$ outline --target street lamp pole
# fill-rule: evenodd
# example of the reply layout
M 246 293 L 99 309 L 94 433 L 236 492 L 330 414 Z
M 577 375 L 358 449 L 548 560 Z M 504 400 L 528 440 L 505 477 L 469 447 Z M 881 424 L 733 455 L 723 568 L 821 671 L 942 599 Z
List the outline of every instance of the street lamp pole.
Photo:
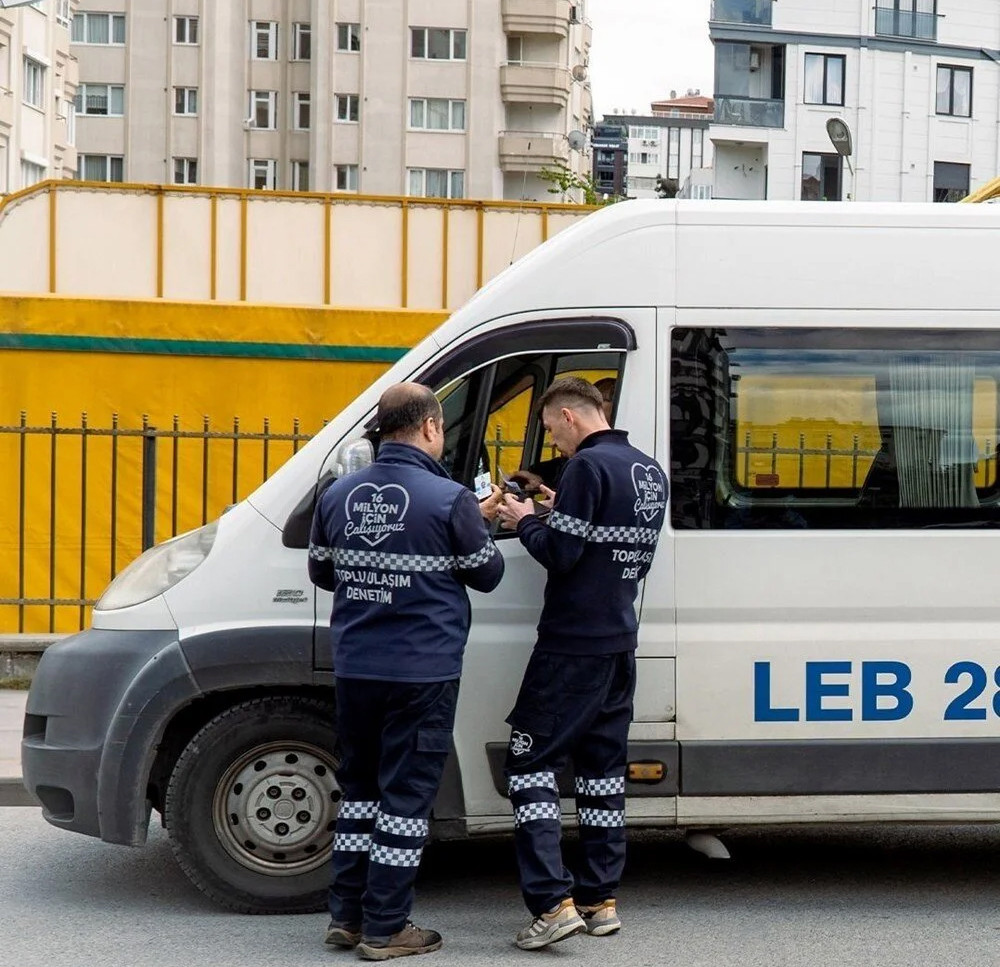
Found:
M 853 200 L 856 193 L 856 177 L 851 160 L 853 146 L 850 128 L 843 119 L 834 117 L 827 120 L 826 129 L 829 137 L 838 154 L 846 160 L 852 177 L 852 192 L 848 194 L 847 200 Z

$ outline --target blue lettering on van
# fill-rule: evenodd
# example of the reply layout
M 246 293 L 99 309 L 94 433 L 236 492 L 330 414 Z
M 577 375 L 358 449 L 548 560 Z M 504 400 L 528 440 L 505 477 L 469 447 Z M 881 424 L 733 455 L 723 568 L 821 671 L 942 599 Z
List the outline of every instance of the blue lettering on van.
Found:
M 852 699 L 852 675 L 854 663 L 847 661 L 809 661 L 805 663 L 802 702 L 797 705 L 774 706 L 771 693 L 771 661 L 754 662 L 754 722 L 831 721 L 851 721 L 855 720 L 856 702 L 835 704 L 833 700 Z M 866 661 L 860 663 L 860 707 L 858 716 L 861 721 L 896 721 L 906 717 L 913 711 L 914 701 L 909 689 L 912 678 L 911 669 L 903 663 L 895 661 Z M 996 705 L 1000 710 L 1000 692 Z M 1000 685 L 1000 669 L 996 677 Z
M 805 668 L 806 721 L 851 721 L 853 717 L 852 708 L 831 708 L 824 705 L 824 699 L 831 697 L 847 697 L 850 693 L 850 681 L 829 681 L 832 676 L 850 676 L 852 663 L 848 661 L 807 661 Z
M 800 711 L 796 708 L 774 708 L 771 704 L 770 674 L 771 662 L 754 662 L 754 720 L 760 722 L 779 722 L 798 721 Z
M 904 663 L 896 661 L 867 661 L 862 663 L 861 675 L 862 721 L 896 721 L 909 715 L 913 708 L 913 698 L 907 687 L 912 679 L 911 669 Z M 879 699 L 886 699 L 887 703 L 880 703 Z

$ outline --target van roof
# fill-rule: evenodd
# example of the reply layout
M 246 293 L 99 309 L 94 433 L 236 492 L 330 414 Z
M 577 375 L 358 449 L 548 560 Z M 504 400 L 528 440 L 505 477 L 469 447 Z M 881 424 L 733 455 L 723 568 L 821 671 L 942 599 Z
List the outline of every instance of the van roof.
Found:
M 596 310 L 633 306 L 655 306 L 697 309 L 998 310 L 1000 303 L 995 277 L 1000 261 L 1000 207 L 984 205 L 654 200 L 625 202 L 606 207 L 567 228 L 496 277 L 446 323 L 439 336 L 445 341 L 482 322 L 531 310 Z

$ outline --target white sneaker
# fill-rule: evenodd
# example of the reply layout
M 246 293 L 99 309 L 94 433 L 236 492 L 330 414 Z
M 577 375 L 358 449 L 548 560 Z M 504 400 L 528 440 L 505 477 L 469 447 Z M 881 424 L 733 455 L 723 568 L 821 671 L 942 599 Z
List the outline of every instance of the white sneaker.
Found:
M 525 928 L 518 933 L 515 942 L 518 947 L 525 950 L 539 949 L 568 938 L 577 934 L 586 932 L 587 928 L 584 921 L 578 913 L 572 899 L 567 898 L 555 907 L 537 917 Z

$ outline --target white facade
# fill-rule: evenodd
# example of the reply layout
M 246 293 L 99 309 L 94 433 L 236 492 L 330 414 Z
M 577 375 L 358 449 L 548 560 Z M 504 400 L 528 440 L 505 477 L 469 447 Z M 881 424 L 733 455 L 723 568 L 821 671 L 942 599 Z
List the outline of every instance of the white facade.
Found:
M 955 200 L 1000 174 L 1000 6 L 993 0 L 839 0 L 818 5 L 812 0 L 714 0 L 710 32 L 716 51 L 716 121 L 710 129 L 716 152 L 715 196 L 725 198 L 909 201 Z M 853 132 L 853 173 L 838 157 L 825 129 L 830 117 L 842 118 Z
M 656 186 L 659 177 L 675 180 L 679 188 L 690 180 L 693 172 L 712 167 L 713 151 L 708 129 L 711 116 L 702 114 L 678 112 L 668 113 L 655 112 L 648 115 L 611 115 L 604 118 L 605 123 L 620 123 L 628 126 L 628 197 L 633 198 L 657 198 Z
M 77 81 L 77 64 L 70 54 L 69 25 L 77 0 L 44 0 L 37 4 L 8 9 L 0 8 L 0 194 L 16 191 L 46 179 L 72 177 L 77 167 L 76 150 L 74 146 L 74 101 Z
M 591 102 L 585 67 L 591 34 L 580 3 L 556 0 L 252 0 L 239 4 L 189 0 L 82 0 L 73 35 L 83 83 L 95 86 L 94 115 L 82 99 L 79 125 L 82 177 L 102 180 L 477 198 L 548 198 L 537 172 L 561 161 L 577 171 L 586 170 L 586 160 L 569 146 L 567 134 L 590 123 Z

